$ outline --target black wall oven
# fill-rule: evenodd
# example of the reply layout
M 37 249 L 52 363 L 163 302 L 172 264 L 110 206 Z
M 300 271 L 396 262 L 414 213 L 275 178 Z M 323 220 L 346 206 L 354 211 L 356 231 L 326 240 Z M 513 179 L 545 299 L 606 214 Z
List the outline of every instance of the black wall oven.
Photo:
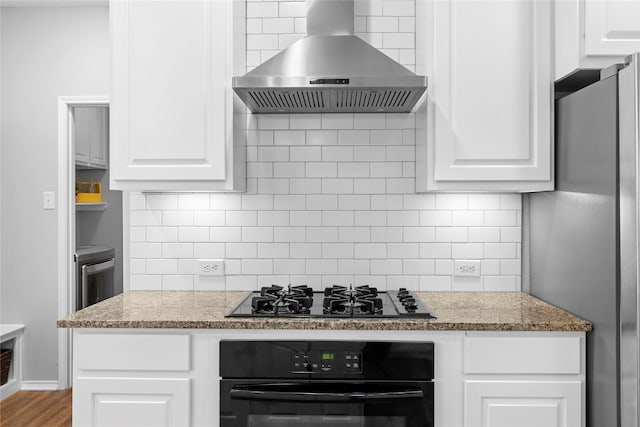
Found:
M 388 342 L 320 341 L 246 341 L 224 340 L 220 342 L 221 406 L 220 427 L 350 427 L 434 427 L 434 345 L 430 342 Z
M 76 311 L 97 303 L 115 295 L 114 286 L 115 252 L 114 248 L 103 246 L 79 246 L 75 252 L 76 274 L 77 279 L 75 292 L 76 300 Z

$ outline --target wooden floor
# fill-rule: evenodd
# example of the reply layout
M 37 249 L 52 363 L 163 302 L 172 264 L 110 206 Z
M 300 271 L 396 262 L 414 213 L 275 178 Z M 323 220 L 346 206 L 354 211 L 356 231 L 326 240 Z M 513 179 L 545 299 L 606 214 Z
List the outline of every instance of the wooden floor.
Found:
M 8 397 L 0 402 L 0 427 L 21 427 L 25 426 L 42 427 L 70 427 L 72 414 L 71 405 L 71 389 L 60 391 L 20 391 Z

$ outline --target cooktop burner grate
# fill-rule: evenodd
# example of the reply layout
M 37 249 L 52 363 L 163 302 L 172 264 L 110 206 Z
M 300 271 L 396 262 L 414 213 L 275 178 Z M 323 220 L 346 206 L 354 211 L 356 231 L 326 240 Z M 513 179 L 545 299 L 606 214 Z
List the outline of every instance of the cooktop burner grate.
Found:
M 260 291 L 251 292 L 239 305 L 226 316 L 231 317 L 339 317 L 383 317 L 387 318 L 400 317 L 435 318 L 431 310 L 405 288 L 392 291 L 380 291 L 376 288 L 367 285 L 353 286 L 334 285 L 326 288 L 322 292 L 314 290 L 307 285 L 287 286 L 273 285 L 262 287 Z

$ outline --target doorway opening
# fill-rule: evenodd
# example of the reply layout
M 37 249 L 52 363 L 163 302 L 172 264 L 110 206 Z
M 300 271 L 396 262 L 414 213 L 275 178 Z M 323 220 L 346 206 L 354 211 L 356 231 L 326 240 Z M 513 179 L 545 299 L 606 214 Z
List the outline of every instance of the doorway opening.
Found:
M 123 192 L 109 190 L 109 98 L 105 96 L 65 96 L 58 99 L 58 311 L 58 316 L 63 317 L 100 300 L 122 292 L 123 286 Z M 68 389 L 72 383 L 72 344 L 71 329 L 60 329 L 58 344 L 58 389 Z M 81 254 L 100 249 L 111 249 L 113 254 L 111 269 L 108 273 L 96 274 L 87 280 L 79 269 Z M 110 283 L 105 284 L 105 278 L 109 278 Z M 87 282 L 93 289 L 87 290 Z

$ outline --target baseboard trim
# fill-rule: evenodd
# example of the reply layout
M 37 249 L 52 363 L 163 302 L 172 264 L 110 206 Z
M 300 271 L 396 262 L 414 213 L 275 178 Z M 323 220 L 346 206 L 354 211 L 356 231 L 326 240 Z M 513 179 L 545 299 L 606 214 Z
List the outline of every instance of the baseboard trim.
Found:
M 22 381 L 22 385 L 21 390 L 30 391 L 53 391 L 58 390 L 58 381 Z

